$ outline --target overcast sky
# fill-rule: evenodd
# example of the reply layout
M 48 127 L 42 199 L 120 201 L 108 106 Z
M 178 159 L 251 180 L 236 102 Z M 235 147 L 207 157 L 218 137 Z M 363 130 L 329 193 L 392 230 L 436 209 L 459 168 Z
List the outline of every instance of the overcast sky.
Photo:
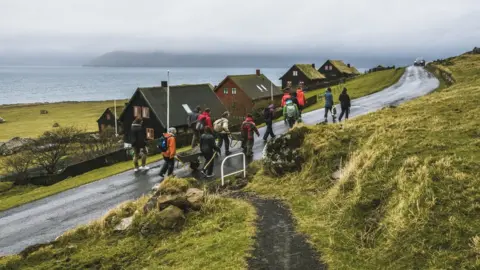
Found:
M 422 54 L 441 55 L 461 52 L 480 45 L 480 0 L 289 0 L 167 0 L 0 0 L 0 53 L 22 53 L 67 52 L 100 54 L 114 50 L 200 52 L 288 53 L 292 54 L 313 53 L 327 54 L 331 53 L 364 55 L 375 54 L 387 55 L 394 54 Z

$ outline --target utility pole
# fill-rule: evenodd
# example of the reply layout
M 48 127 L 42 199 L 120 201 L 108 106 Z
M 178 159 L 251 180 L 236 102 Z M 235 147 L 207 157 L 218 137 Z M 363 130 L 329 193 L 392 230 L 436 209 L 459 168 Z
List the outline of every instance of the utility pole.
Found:
M 170 126 L 170 90 L 169 85 L 170 87 L 169 78 L 169 70 L 167 70 L 167 133 Z

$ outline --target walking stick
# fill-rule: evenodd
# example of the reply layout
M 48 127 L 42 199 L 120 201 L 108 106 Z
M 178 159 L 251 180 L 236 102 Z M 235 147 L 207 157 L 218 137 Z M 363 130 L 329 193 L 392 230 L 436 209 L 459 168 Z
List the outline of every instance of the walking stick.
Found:
M 215 158 L 217 154 L 217 153 L 216 151 L 208 163 L 204 166 L 203 170 L 205 170 L 208 166 Z

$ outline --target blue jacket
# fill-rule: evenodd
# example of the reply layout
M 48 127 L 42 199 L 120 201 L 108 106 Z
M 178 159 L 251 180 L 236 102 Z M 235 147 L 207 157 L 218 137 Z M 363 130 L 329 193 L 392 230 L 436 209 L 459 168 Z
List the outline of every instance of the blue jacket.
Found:
M 326 92 L 324 96 L 325 96 L 325 107 L 332 107 L 333 105 L 333 96 L 331 92 L 327 91 Z

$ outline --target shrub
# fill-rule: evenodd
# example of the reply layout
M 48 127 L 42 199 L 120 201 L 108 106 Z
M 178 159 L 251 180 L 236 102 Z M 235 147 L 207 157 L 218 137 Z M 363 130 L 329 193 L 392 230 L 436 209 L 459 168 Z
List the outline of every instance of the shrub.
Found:
M 2 160 L 1 164 L 4 169 L 9 173 L 13 174 L 14 183 L 17 185 L 23 185 L 28 184 L 28 177 L 29 179 L 28 171 L 31 167 L 32 163 L 31 152 L 29 151 L 23 151 L 16 154 L 7 157 Z

